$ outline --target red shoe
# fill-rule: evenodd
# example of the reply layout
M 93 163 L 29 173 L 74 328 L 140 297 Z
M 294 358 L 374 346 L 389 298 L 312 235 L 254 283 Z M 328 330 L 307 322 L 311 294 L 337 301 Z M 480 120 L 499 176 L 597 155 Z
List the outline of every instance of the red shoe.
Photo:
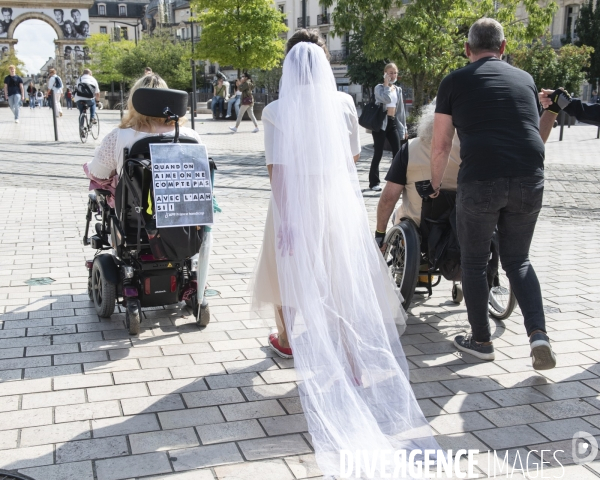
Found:
M 268 342 L 271 349 L 278 355 L 283 358 L 293 358 L 292 352 L 292 348 L 285 348 L 280 346 L 279 341 L 278 334 L 274 333 L 269 335 Z

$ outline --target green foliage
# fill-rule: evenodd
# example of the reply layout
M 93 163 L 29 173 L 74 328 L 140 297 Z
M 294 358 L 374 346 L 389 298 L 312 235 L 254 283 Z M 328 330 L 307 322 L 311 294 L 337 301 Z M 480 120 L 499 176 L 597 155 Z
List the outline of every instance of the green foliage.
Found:
M 86 39 L 86 46 L 89 48 L 91 60 L 90 67 L 95 78 L 102 84 L 109 84 L 114 81 L 119 82 L 123 81 L 124 76 L 120 68 L 120 64 L 122 60 L 135 46 L 134 42 L 125 40 L 118 42 L 112 41 L 110 35 L 106 34 L 94 34 Z
M 126 80 L 132 82 L 144 75 L 144 68 L 148 66 L 165 80 L 170 88 L 191 91 L 191 81 L 192 77 L 190 61 L 191 57 L 191 44 L 187 42 L 173 42 L 169 34 L 165 32 L 146 36 L 118 62 L 118 69 Z
M 18 58 L 14 52 L 10 52 L 0 63 L 0 79 L 4 79 L 9 73 L 9 66 L 14 65 L 16 70 L 16 74 L 20 76 L 24 76 L 25 74 L 23 68 L 26 64 Z
M 250 71 L 254 85 L 259 88 L 265 88 L 270 95 L 275 94 L 279 89 L 280 80 L 282 75 L 282 64 L 280 63 L 279 65 L 269 70 L 264 70 L 254 69 Z
M 245 71 L 255 68 L 263 70 L 269 70 L 277 66 L 283 57 L 285 41 L 279 35 L 287 31 L 287 27 L 283 23 L 284 15 L 274 8 L 270 0 L 192 0 L 192 8 L 199 13 L 198 18 L 202 26 L 202 31 L 196 54 L 197 59 L 208 59 L 221 65 L 233 65 L 236 69 Z
M 387 59 L 372 60 L 367 57 L 364 50 L 364 28 L 353 33 L 349 37 L 348 47 L 349 53 L 346 62 L 348 69 L 348 76 L 353 83 L 360 85 L 369 92 L 370 96 L 373 96 L 374 87 L 382 81 L 383 70 L 387 62 Z
M 364 31 L 362 42 L 365 57 L 372 61 L 389 59 L 397 64 L 400 71 L 406 74 L 404 78 L 412 83 L 414 94 L 414 104 L 417 108 L 435 95 L 440 81 L 449 72 L 466 64 L 467 60 L 462 51 L 470 26 L 478 19 L 485 16 L 497 19 L 504 26 L 509 52 L 512 45 L 530 41 L 544 34 L 557 8 L 553 1 L 540 3 L 536 0 L 505 0 L 501 2 L 490 0 L 416 0 L 405 6 L 401 0 L 321 0 L 322 5 L 335 8 L 332 15 L 336 34 L 340 35 L 353 31 Z M 517 9 L 519 5 L 527 13 L 527 23 L 517 17 Z M 403 16 L 397 13 L 403 9 Z
M 594 0 L 589 0 L 581 8 L 579 17 L 576 22 L 576 31 L 578 38 L 576 45 L 581 46 L 586 45 L 594 48 L 594 52 L 590 56 L 590 64 L 586 69 L 588 82 L 598 87 L 598 78 L 600 78 L 600 4 L 597 3 L 594 9 Z
M 590 57 L 594 50 L 592 47 L 586 46 L 564 45 L 557 53 L 550 44 L 549 39 L 544 42 L 538 40 L 531 45 L 521 47 L 513 51 L 511 55 L 513 65 L 526 71 L 531 74 L 538 89 L 554 89 L 562 86 L 568 91 L 578 93 L 586 75 L 584 70 L 590 66 Z

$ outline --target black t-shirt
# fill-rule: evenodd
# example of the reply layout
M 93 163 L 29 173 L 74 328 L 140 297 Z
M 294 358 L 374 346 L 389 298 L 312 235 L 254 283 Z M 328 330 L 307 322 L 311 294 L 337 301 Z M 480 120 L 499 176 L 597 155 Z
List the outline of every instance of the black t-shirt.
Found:
M 542 111 L 533 79 L 529 74 L 493 57 L 487 57 L 451 73 L 442 80 L 437 94 L 436 113 L 451 115 L 461 143 L 460 154 L 462 160 L 457 183 L 506 177 L 543 175 L 545 147 L 539 132 L 539 119 Z
M 11 76 L 9 75 L 5 77 L 4 82 L 7 86 L 8 96 L 11 96 L 17 94 L 21 94 L 20 84 L 23 84 L 23 81 L 19 75 Z

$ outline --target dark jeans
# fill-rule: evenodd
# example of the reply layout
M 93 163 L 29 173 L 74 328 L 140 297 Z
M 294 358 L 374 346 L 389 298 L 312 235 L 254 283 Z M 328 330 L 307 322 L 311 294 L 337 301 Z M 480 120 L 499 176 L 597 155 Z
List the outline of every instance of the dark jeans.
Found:
M 378 132 L 372 132 L 374 144 L 374 155 L 371 164 L 369 175 L 369 189 L 380 184 L 379 171 L 379 165 L 382 158 L 384 148 L 385 140 L 387 137 L 392 149 L 392 158 L 394 158 L 400 149 L 400 145 L 401 141 L 397 126 L 397 121 L 396 117 L 387 116 L 387 125 L 385 131 L 381 130 Z
M 474 339 L 479 342 L 487 342 L 491 339 L 488 315 L 488 305 L 489 289 L 486 274 L 486 268 L 490 254 L 490 244 L 496 225 L 498 230 L 500 261 L 507 275 L 524 317 L 524 321 L 528 336 L 535 330 L 546 331 L 540 284 L 529 259 L 529 251 L 538 216 L 542 206 L 544 179 L 539 176 L 497 178 L 489 181 L 478 181 L 459 184 L 457 194 L 457 227 L 461 253 L 463 291 L 469 320 Z

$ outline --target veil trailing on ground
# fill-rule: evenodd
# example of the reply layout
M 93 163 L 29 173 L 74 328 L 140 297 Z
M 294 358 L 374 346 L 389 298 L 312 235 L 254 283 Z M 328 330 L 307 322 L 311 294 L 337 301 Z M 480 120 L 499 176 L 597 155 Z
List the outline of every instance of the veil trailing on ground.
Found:
M 277 269 L 283 310 L 300 382 L 299 391 L 319 466 L 325 475 L 340 475 L 340 450 L 386 451 L 439 448 L 419 407 L 409 384 L 407 363 L 397 333 L 405 329 L 405 316 L 398 293 L 388 275 L 386 266 L 371 235 L 366 212 L 350 148 L 348 128 L 332 72 L 323 50 L 315 44 L 303 42 L 293 47 L 286 57 L 281 82 L 273 152 L 272 198 Z

